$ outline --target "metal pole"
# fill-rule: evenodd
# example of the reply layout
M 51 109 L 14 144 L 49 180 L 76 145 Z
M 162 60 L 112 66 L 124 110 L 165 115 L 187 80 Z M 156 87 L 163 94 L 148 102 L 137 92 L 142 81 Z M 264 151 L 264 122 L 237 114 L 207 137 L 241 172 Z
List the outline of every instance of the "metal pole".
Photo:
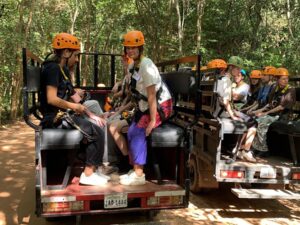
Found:
M 115 55 L 111 55 L 111 87 L 113 87 L 115 83 L 116 78 L 115 69 Z
M 98 56 L 100 55 L 95 54 L 94 57 L 94 86 L 95 90 L 97 88 L 98 80 L 99 71 L 98 67 L 99 63 Z

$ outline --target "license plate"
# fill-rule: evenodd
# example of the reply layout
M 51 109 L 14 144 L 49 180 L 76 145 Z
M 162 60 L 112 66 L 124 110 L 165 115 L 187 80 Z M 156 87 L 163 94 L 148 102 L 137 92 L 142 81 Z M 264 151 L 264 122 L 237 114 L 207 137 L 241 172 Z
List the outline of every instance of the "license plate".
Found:
M 127 199 L 127 194 L 125 193 L 117 193 L 119 194 L 115 194 L 105 195 L 104 200 L 104 208 L 122 208 L 127 207 L 128 202 Z
M 267 167 L 263 167 L 262 169 L 261 167 L 260 174 L 260 178 L 262 178 L 275 179 L 276 177 L 276 169 Z

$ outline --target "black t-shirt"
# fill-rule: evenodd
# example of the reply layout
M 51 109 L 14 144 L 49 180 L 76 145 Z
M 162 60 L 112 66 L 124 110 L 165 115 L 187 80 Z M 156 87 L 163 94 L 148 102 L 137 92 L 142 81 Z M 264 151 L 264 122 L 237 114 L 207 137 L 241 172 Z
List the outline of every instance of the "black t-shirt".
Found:
M 56 115 L 59 109 L 59 108 L 52 105 L 48 104 L 47 99 L 47 86 L 50 86 L 57 87 L 57 96 L 60 98 L 67 100 L 68 98 L 69 87 L 70 83 L 69 78 L 70 77 L 68 69 L 65 66 L 63 69 L 64 72 L 68 78 L 68 80 L 65 79 L 60 69 L 60 67 L 57 63 L 53 62 L 47 62 L 45 63 L 44 63 L 41 75 L 41 91 L 40 95 L 41 99 L 41 112 L 43 115 L 43 119 L 42 123 L 45 122 L 53 121 L 53 119 Z

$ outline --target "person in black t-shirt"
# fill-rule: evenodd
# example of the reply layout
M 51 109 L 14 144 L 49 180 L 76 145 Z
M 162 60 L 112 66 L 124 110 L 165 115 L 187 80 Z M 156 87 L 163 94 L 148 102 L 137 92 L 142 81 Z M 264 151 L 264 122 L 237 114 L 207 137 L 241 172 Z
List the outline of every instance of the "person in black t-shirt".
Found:
M 102 163 L 104 148 L 104 130 L 100 127 L 105 125 L 105 120 L 93 114 L 83 105 L 75 100 L 76 92 L 73 88 L 70 79 L 69 69 L 75 65 L 78 60 L 80 49 L 80 42 L 75 36 L 65 33 L 61 33 L 56 35 L 52 42 L 52 46 L 54 51 L 52 57 L 44 62 L 41 75 L 41 111 L 43 115 L 43 119 L 40 125 L 44 128 L 61 128 L 62 126 L 55 118 L 60 111 L 65 111 L 69 108 L 75 112 L 72 116 L 73 121 L 92 139 L 84 137 L 83 146 L 86 146 L 86 164 L 83 172 L 80 177 L 80 183 L 88 185 L 101 185 L 106 184 L 109 179 L 109 177 L 103 174 L 97 169 Z M 89 121 L 83 117 L 84 114 L 96 121 L 99 126 Z M 74 100 L 72 101 L 72 95 Z

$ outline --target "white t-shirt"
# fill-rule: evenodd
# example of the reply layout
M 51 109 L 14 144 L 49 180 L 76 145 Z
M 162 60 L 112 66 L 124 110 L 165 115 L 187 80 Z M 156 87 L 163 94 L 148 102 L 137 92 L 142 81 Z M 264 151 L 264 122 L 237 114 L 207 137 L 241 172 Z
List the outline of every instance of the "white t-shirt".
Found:
M 140 65 L 139 71 L 134 71 L 132 78 L 136 80 L 136 90 L 143 95 L 147 97 L 147 87 L 154 85 L 155 85 L 155 90 L 158 91 L 163 83 L 162 83 L 160 74 L 156 66 L 152 61 L 151 59 L 144 57 L 143 57 L 141 62 Z M 171 99 L 171 95 L 168 89 L 165 85 L 162 86 L 163 90 L 161 94 L 160 93 L 160 98 L 158 102 L 159 103 L 161 103 L 167 100 Z M 139 108 L 142 112 L 146 111 L 149 107 L 148 102 L 141 99 L 138 103 Z M 133 68 L 133 64 L 131 64 L 130 66 L 129 64 L 129 69 Z
M 215 87 L 216 93 L 217 93 L 219 98 L 220 98 L 218 103 L 216 104 L 216 108 L 214 114 L 215 117 L 217 117 L 219 113 L 220 112 L 222 107 L 221 105 L 224 101 L 226 99 L 229 101 L 231 101 L 231 93 L 232 83 L 229 77 L 229 76 L 226 75 L 219 78 L 216 83 L 216 89 Z
M 244 82 L 243 84 L 237 87 L 236 86 L 232 88 L 232 93 L 240 95 L 244 96 L 243 97 L 240 101 L 244 103 L 248 102 L 247 101 L 247 97 L 249 93 L 250 87 L 247 83 Z

